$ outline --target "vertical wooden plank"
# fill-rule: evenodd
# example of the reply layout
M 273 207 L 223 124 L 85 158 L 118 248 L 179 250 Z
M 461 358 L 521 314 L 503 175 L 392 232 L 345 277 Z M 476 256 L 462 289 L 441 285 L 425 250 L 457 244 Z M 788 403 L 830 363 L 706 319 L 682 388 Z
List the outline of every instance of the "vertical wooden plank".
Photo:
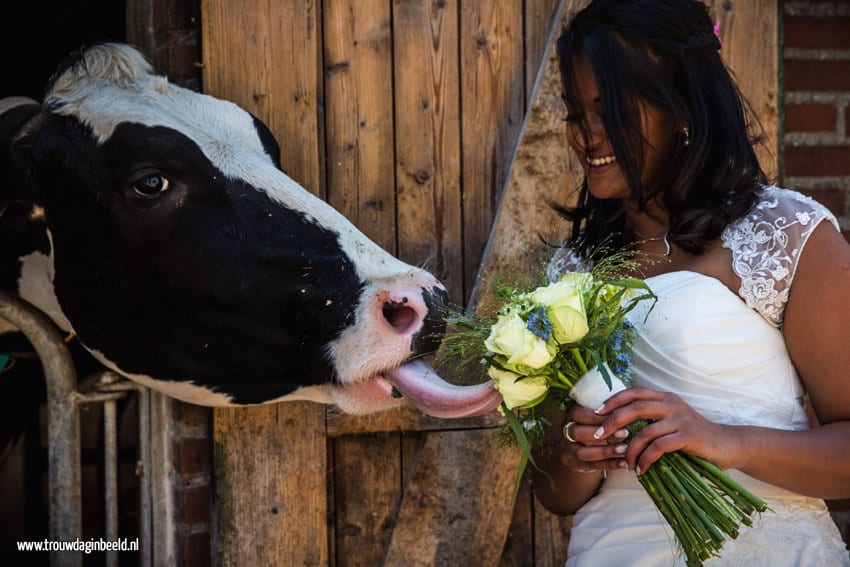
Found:
M 513 508 L 513 486 L 519 454 L 495 448 L 493 430 L 425 434 L 416 456 L 412 477 L 408 480 L 397 523 L 387 555 L 386 565 L 476 564 L 481 566 L 498 564 Z M 489 228 L 495 199 L 494 188 L 504 182 L 505 162 L 511 153 L 524 107 L 522 32 L 522 2 L 491 4 L 470 2 L 462 5 L 460 15 L 462 114 L 464 246 L 465 272 L 477 263 Z
M 545 242 L 559 243 L 570 227 L 546 205 L 547 198 L 565 202 L 579 177 L 578 163 L 571 162 L 564 138 L 560 79 L 554 45 L 562 25 L 578 8 L 578 2 L 559 2 L 549 24 L 539 66 L 531 83 L 535 87 L 504 191 L 500 197 L 498 211 L 480 270 L 470 296 L 470 302 L 479 312 L 491 310 L 493 300 L 488 288 L 490 276 L 501 273 L 536 274 L 542 270 L 552 251 Z M 501 565 L 524 565 L 533 558 L 535 565 L 557 565 L 557 556 L 563 565 L 567 541 L 557 529 L 564 520 L 556 517 L 544 509 L 532 498 L 528 487 L 523 486 L 515 509 Z M 493 462 L 489 466 L 498 467 L 502 464 Z
M 321 31 L 318 5 L 314 1 L 294 2 L 276 2 L 272 0 L 247 0 L 243 2 L 228 2 L 224 0 L 202 0 L 202 33 L 203 61 L 202 82 L 204 92 L 235 102 L 265 121 L 276 137 L 281 149 L 282 167 L 287 174 L 317 195 L 324 196 L 322 150 L 324 146 L 321 109 L 322 85 L 319 72 Z
M 765 171 L 773 180 L 778 176 L 779 118 L 780 93 L 779 88 L 779 32 L 781 1 L 752 2 L 720 0 L 709 1 L 715 21 L 719 23 L 722 43 L 721 54 L 733 72 L 740 88 L 752 105 L 764 129 L 766 145 L 758 150 L 758 156 Z
M 461 215 L 460 121 L 458 7 L 454 0 L 443 2 L 425 2 L 398 0 L 393 3 L 394 65 L 396 133 L 396 183 L 397 189 L 399 258 L 428 268 L 445 284 L 452 302 L 463 303 L 463 257 Z M 415 475 L 418 452 L 427 434 L 409 433 L 401 437 L 402 486 L 406 486 Z
M 523 479 L 516 496 L 509 529 L 504 543 L 503 550 L 498 563 L 499 567 L 517 567 L 527 565 L 539 566 L 535 559 L 534 537 L 533 498 L 530 488 L 530 484 L 527 473 Z
M 526 0 L 524 20 L 525 24 L 524 39 L 526 64 L 525 71 L 526 105 L 529 105 L 534 89 L 534 85 L 539 75 L 542 64 L 548 56 L 550 34 L 560 34 L 560 25 L 554 26 L 553 24 L 558 22 L 564 0 Z
M 460 172 L 460 103 L 459 92 L 457 3 L 452 0 L 441 2 L 421 2 L 397 1 L 393 10 L 396 134 L 396 178 L 398 206 L 399 257 L 408 262 L 427 266 L 446 285 L 451 299 L 459 304 L 463 302 Z
M 572 523 L 572 516 L 560 517 L 548 512 L 535 498 L 534 503 L 534 526 L 535 538 L 534 547 L 535 567 L 562 567 L 567 559 L 567 551 Z
M 464 2 L 461 6 L 462 159 L 463 167 L 464 284 L 465 294 L 472 288 L 494 218 L 499 197 L 504 185 L 524 112 L 523 27 L 522 0 L 510 0 L 503 2 Z
M 396 253 L 396 201 L 394 181 L 392 58 L 391 16 L 389 0 L 371 0 L 364 2 L 349 0 L 326 1 L 323 9 L 327 143 L 328 201 L 373 240 L 392 253 Z M 398 434 L 345 436 L 334 440 L 334 534 L 335 564 L 340 566 L 380 564 L 392 529 L 394 516 L 401 498 L 400 442 Z
M 383 433 L 341 437 L 336 440 L 334 475 L 335 565 L 339 567 L 381 564 L 395 524 L 395 517 L 401 497 L 399 435 Z
M 526 108 L 530 107 L 536 84 L 541 76 L 541 69 L 545 68 L 549 56 L 550 36 L 559 34 L 561 28 L 559 16 L 564 0 L 526 0 L 524 8 L 525 81 Z M 527 473 L 520 487 L 500 562 L 503 567 L 526 565 L 532 561 L 538 567 L 547 563 L 541 563 L 536 546 L 538 530 L 535 520 L 535 502 Z
M 507 523 L 502 531 L 493 528 L 501 523 L 502 518 L 509 517 L 513 504 L 513 493 L 518 454 L 497 446 L 492 429 L 471 431 L 450 431 L 435 435 L 428 435 L 418 453 L 415 471 L 406 488 L 403 504 L 384 565 L 404 567 L 442 565 L 473 565 L 480 567 L 498 564 Z M 498 469 L 490 466 L 494 462 L 502 464 Z
M 309 403 L 291 403 L 240 409 L 219 409 L 214 411 L 215 507 L 215 563 L 223 565 L 328 565 L 327 500 L 327 467 L 324 407 Z M 320 43 L 317 7 L 312 1 L 294 3 L 257 0 L 236 3 L 223 0 L 202 0 L 203 91 L 236 102 L 265 121 L 275 134 L 281 146 L 281 161 L 288 174 L 316 194 L 322 195 L 322 148 L 320 108 L 321 80 L 318 67 Z
M 560 7 L 562 12 L 552 25 L 546 50 L 547 56 L 540 69 L 532 99 L 504 191 L 500 197 L 498 212 L 475 285 L 470 294 L 470 304 L 483 311 L 491 309 L 492 298 L 488 290 L 490 276 L 497 274 L 540 274 L 553 250 L 548 243 L 560 243 L 568 233 L 569 225 L 547 205 L 547 200 L 568 203 L 572 189 L 579 180 L 580 167 L 577 161 L 571 158 L 566 142 L 562 118 L 564 110 L 561 98 L 561 81 L 555 49 L 555 44 L 561 25 L 583 0 L 570 0 Z
M 324 5 L 325 53 L 325 74 L 328 180 L 328 201 L 377 243 L 394 254 L 396 245 L 395 216 L 392 87 L 391 17 L 388 0 L 370 0 L 366 2 L 351 0 L 330 0 Z
M 316 419 L 317 404 L 285 403 L 260 406 L 249 409 L 217 409 L 214 413 L 214 468 L 216 489 L 214 558 L 217 565 L 298 565 L 323 566 L 328 564 L 326 481 L 325 436 Z

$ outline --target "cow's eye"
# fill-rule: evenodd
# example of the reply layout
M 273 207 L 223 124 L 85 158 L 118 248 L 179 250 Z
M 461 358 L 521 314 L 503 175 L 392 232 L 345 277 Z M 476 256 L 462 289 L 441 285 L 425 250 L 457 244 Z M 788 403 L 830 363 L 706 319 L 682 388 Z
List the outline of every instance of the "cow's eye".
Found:
M 154 197 L 170 189 L 170 183 L 167 177 L 154 173 L 145 175 L 131 182 L 130 185 L 135 193 L 142 197 Z

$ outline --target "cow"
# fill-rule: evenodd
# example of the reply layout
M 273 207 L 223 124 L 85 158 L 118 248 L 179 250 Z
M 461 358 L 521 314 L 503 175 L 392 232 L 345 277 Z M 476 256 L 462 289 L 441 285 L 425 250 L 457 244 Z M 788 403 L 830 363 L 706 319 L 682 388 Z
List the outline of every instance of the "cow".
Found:
M 207 406 L 240 406 L 294 400 L 334 404 L 347 413 L 362 414 L 391 409 L 408 401 L 425 414 L 442 418 L 483 415 L 497 408 L 501 398 L 490 382 L 461 387 L 442 380 L 424 360 L 438 345 L 445 330 L 447 291 L 431 272 L 402 262 L 375 244 L 331 206 L 285 175 L 274 136 L 263 122 L 236 104 L 171 84 L 131 44 L 105 43 L 83 49 L 62 63 L 49 84 L 42 103 L 20 98 L 0 100 L 0 288 L 14 292 L 40 309 L 105 367 L 145 386 L 190 403 Z

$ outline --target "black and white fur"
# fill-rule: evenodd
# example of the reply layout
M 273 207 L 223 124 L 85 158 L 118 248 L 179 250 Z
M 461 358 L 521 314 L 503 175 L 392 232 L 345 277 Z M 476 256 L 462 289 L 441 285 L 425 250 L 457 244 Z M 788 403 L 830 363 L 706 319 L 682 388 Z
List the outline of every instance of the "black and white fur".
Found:
M 138 51 L 128 45 L 106 44 L 89 48 L 59 69 L 41 105 L 24 99 L 0 100 L 0 287 L 13 290 L 46 312 L 63 329 L 74 334 L 99 362 L 138 382 L 188 402 L 213 406 L 255 404 L 299 398 L 338 405 L 347 412 L 366 413 L 398 406 L 400 391 L 424 412 L 447 417 L 485 413 L 499 403 L 492 387 L 458 388 L 440 381 L 426 365 L 410 361 L 435 348 L 442 334 L 446 291 L 430 273 L 402 262 L 377 246 L 329 205 L 297 184 L 280 169 L 278 146 L 266 125 L 233 103 L 175 86 L 154 72 Z

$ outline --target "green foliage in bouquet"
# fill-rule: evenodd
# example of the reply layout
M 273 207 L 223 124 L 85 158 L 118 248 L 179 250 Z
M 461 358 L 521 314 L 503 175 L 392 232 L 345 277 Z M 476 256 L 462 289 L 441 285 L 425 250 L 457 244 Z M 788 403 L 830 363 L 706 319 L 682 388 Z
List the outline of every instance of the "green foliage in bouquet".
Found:
M 627 383 L 631 376 L 631 352 L 636 330 L 625 316 L 643 301 L 656 301 L 655 296 L 643 280 L 627 275 L 634 272 L 637 266 L 630 251 L 614 252 L 602 249 L 591 271 L 566 273 L 557 282 L 547 283 L 541 278 L 536 283 L 527 279 L 493 278 L 493 293 L 500 307 L 495 317 L 478 317 L 454 314 L 447 319 L 452 328 L 443 343 L 440 357 L 448 361 L 479 361 L 482 373 L 492 379 L 504 398 L 501 408 L 507 424 L 498 437 L 506 444 L 518 444 L 522 450 L 522 459 L 517 478 L 521 477 L 528 462 L 534 463 L 532 451 L 542 444 L 546 428 L 551 425 L 542 408 L 542 402 L 557 403 L 563 410 L 574 401 L 568 396 L 576 382 L 592 368 L 599 367 L 609 388 L 611 384 L 608 368 Z

